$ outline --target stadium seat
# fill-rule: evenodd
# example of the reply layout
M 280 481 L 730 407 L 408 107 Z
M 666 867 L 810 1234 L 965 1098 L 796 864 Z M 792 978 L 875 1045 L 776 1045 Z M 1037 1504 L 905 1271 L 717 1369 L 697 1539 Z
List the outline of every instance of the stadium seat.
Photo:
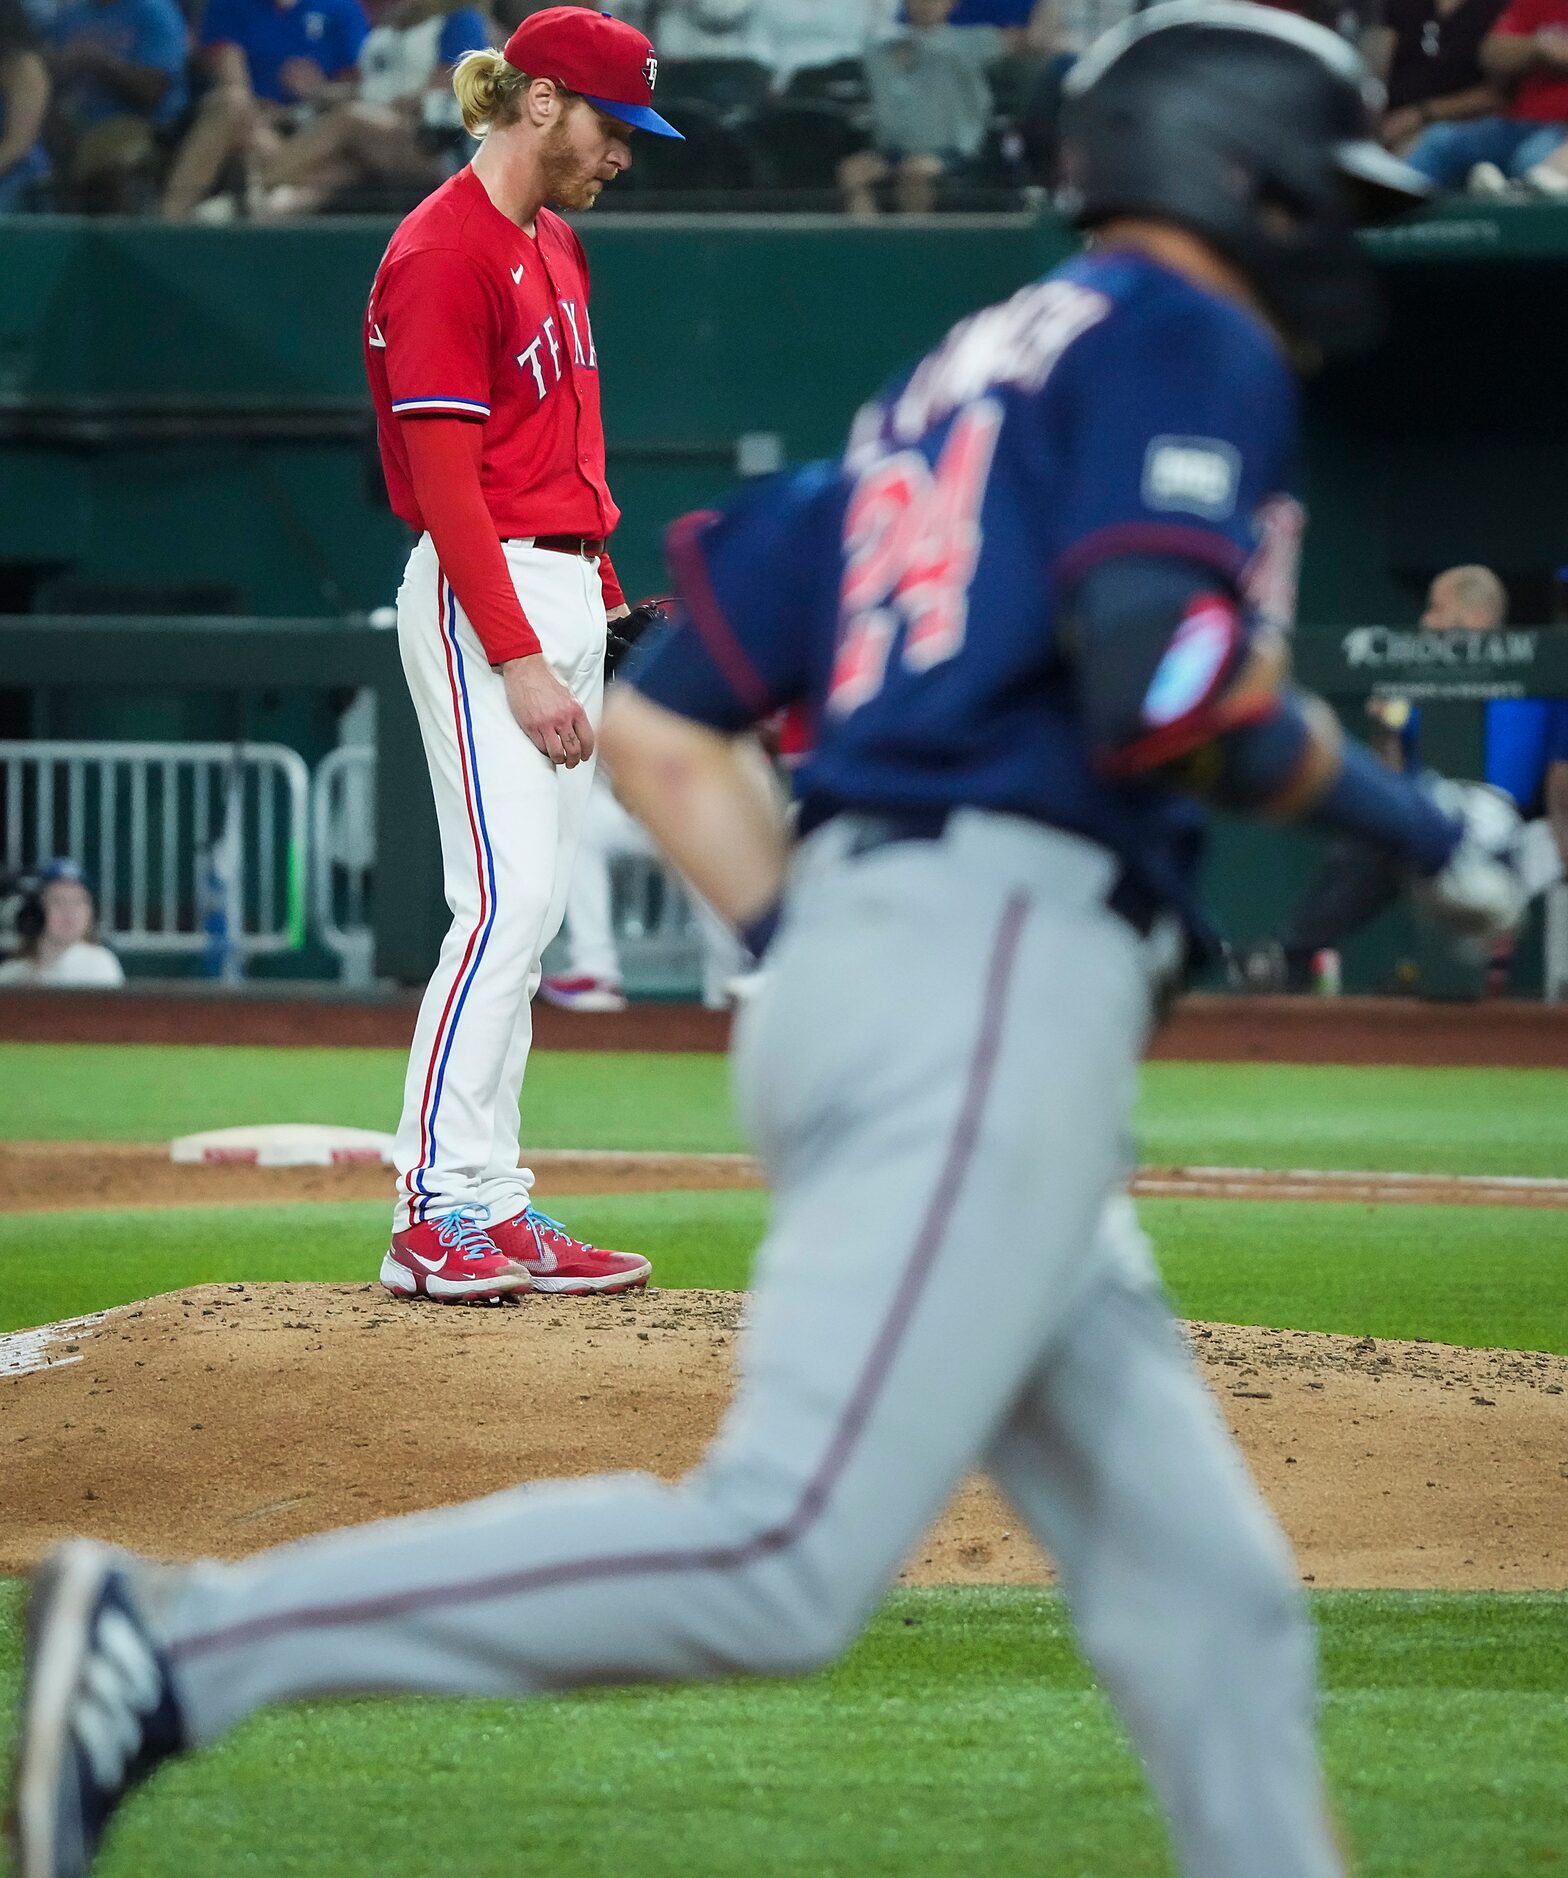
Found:
M 760 115 L 751 131 L 763 164 L 766 188 L 771 192 L 800 193 L 830 191 L 837 202 L 839 165 L 845 157 L 865 147 L 869 138 L 849 110 L 825 101 L 804 101 L 785 98 Z
M 617 185 L 616 205 L 645 209 L 657 206 L 657 199 L 667 195 L 721 199 L 712 206 L 723 206 L 723 199 L 755 187 L 758 166 L 750 139 L 732 126 L 719 106 L 694 100 L 683 102 L 678 123 L 685 141 L 650 138 L 638 140 L 631 169 Z
M 771 74 L 765 65 L 745 59 L 690 59 L 662 63 L 659 78 L 660 108 L 684 131 L 680 116 L 690 103 L 714 107 L 731 123 L 750 116 L 764 104 L 771 90 Z
M 869 95 L 864 68 L 859 59 L 839 61 L 825 66 L 806 68 L 795 73 L 784 88 L 785 99 L 801 102 L 822 101 L 846 107 L 861 107 L 869 104 Z

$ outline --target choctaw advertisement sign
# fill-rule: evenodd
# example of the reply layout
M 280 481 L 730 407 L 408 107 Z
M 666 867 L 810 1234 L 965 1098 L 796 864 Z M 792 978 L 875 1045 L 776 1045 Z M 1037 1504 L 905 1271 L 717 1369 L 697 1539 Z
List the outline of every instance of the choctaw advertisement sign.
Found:
M 1406 698 L 1486 699 L 1554 694 L 1568 688 L 1568 631 L 1504 630 L 1485 632 L 1460 630 L 1438 631 L 1362 626 L 1338 634 L 1339 687 L 1352 678 L 1354 690 L 1376 696 L 1395 695 Z M 1316 635 L 1320 660 L 1330 635 Z

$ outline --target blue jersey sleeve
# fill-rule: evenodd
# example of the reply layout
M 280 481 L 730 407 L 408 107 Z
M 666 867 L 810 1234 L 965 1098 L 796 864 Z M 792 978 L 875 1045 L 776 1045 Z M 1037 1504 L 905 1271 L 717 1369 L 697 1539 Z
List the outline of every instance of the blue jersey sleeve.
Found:
M 1035 0 L 959 0 L 948 19 L 948 24 L 955 26 L 982 25 L 1004 28 L 1022 28 L 1028 26 L 1034 9 Z
M 1484 776 L 1488 783 L 1507 792 L 1526 816 L 1536 811 L 1543 785 L 1552 705 L 1542 698 L 1494 699 L 1485 705 L 1485 753 Z
M 1550 707 L 1551 714 L 1545 741 L 1545 756 L 1548 763 L 1568 763 L 1568 700 L 1555 700 Z
M 184 17 L 170 0 L 151 0 L 139 13 L 135 35 L 129 56 L 133 62 L 167 73 L 172 80 L 178 80 L 183 73 L 187 52 L 188 33 Z
M 239 0 L 209 0 L 202 18 L 200 42 L 203 47 L 212 47 L 223 44 L 234 44 L 244 47 L 247 42 L 244 9 Z
M 671 626 L 635 653 L 625 676 L 646 697 L 685 717 L 723 731 L 743 730 L 809 694 L 812 676 L 830 654 L 835 619 L 843 495 L 837 464 L 821 463 L 768 481 L 741 495 L 725 512 L 688 516 L 671 528 L 667 545 L 678 605 Z
M 462 7 L 447 15 L 443 21 L 438 50 L 438 60 L 443 65 L 454 65 L 466 52 L 486 49 L 489 43 L 489 37 L 480 14 L 472 8 Z
M 323 46 L 323 68 L 329 77 L 339 76 L 355 67 L 362 46 L 369 32 L 368 18 L 358 0 L 339 0 L 332 20 L 331 53 Z
M 1154 555 L 1196 562 L 1236 584 L 1257 547 L 1256 517 L 1264 502 L 1290 486 L 1296 439 L 1296 390 L 1284 359 L 1262 325 L 1243 311 L 1205 295 L 1188 293 L 1126 305 L 1082 337 L 1064 358 L 1052 396 L 1039 409 L 1070 465 L 1056 534 L 1062 549 L 1053 572 L 1059 592 L 1069 591 L 1092 567 L 1119 555 Z

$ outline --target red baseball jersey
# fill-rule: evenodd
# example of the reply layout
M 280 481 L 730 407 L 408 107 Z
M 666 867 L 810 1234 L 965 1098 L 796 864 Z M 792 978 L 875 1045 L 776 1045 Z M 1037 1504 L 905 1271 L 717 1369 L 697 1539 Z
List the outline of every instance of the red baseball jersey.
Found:
M 1568 76 L 1555 71 L 1531 71 L 1519 79 L 1504 114 L 1518 120 L 1556 123 L 1568 120 Z M 1491 30 L 1496 36 L 1529 37 L 1544 27 L 1568 31 L 1568 4 L 1563 0 L 1510 0 Z
M 564 220 L 541 209 L 532 238 L 496 208 L 480 180 L 466 167 L 418 206 L 397 229 L 377 271 L 368 311 L 364 356 L 377 416 L 381 458 L 392 508 L 412 529 L 424 530 L 400 433 L 401 420 L 424 414 L 473 418 L 484 425 L 481 480 L 487 507 L 501 537 L 568 534 L 607 538 L 621 514 L 607 489 L 597 356 L 588 312 L 589 274 L 581 242 Z

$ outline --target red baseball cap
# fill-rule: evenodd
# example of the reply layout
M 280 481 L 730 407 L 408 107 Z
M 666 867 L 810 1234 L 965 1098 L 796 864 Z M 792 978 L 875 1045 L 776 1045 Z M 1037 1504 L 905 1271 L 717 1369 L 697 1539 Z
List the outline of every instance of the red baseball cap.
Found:
M 564 5 L 547 8 L 524 19 L 506 43 L 503 54 L 508 63 L 531 77 L 552 79 L 608 115 L 631 126 L 661 136 L 680 139 L 683 135 L 651 108 L 658 61 L 648 37 L 628 23 L 585 7 Z

